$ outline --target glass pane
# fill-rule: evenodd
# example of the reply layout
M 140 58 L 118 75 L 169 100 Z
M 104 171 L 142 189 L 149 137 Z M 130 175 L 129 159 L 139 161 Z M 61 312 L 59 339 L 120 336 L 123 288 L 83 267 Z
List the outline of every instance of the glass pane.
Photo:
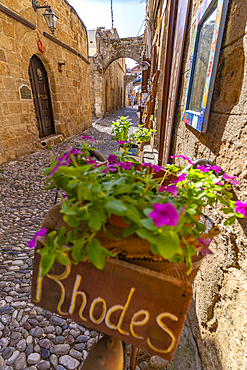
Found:
M 198 45 L 196 53 L 196 58 L 191 89 L 189 105 L 188 109 L 197 112 L 201 112 L 201 107 L 204 89 L 206 78 L 211 46 L 213 38 L 214 28 L 216 17 L 216 1 L 213 11 L 209 16 L 203 23 L 200 30 Z

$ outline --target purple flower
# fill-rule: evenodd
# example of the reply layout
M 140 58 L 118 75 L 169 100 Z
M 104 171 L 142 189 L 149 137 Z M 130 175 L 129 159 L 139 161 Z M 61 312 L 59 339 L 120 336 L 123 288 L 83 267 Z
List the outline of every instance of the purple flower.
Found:
M 119 162 L 118 164 L 122 169 L 127 170 L 129 170 L 135 165 L 131 162 Z
M 67 153 L 63 154 L 60 158 L 59 156 L 56 160 L 57 160 L 57 162 L 61 163 L 59 162 L 64 163 L 69 157 L 69 153 Z
M 222 186 L 224 185 L 219 182 L 217 182 L 216 185 L 221 186 Z
M 91 157 L 88 156 L 86 157 L 87 159 L 86 163 L 89 165 L 96 164 L 97 163 L 95 159 L 94 161 Z
M 176 183 L 184 181 L 187 175 L 188 174 L 184 174 L 180 175 L 176 180 L 171 181 L 171 183 L 176 184 Z
M 246 217 L 247 217 L 247 202 L 244 203 L 240 201 L 236 201 L 235 204 L 235 211 L 236 213 L 240 213 Z
M 198 244 L 199 251 L 200 251 L 202 255 L 206 256 L 208 254 L 213 254 L 213 253 L 208 247 L 208 246 L 211 242 L 211 239 L 209 238 L 205 238 L 204 240 L 200 237 L 198 238 L 199 246 Z
M 106 163 L 105 167 L 106 168 L 102 170 L 101 173 L 114 172 L 118 171 L 117 170 L 117 164 L 112 164 Z
M 215 165 L 215 166 L 208 164 L 206 164 L 206 167 L 211 170 L 215 171 L 216 173 L 220 174 L 222 170 L 219 166 Z
M 203 165 L 201 166 L 197 166 L 197 170 L 198 169 L 202 172 L 206 173 L 207 172 L 211 172 L 209 171 L 211 170 Z
M 236 178 L 238 177 L 234 176 L 228 176 L 225 172 L 223 175 L 223 179 L 228 182 L 229 182 L 233 185 L 236 186 L 239 182 L 236 181 Z
M 92 141 L 96 141 L 93 137 L 85 136 L 82 135 L 81 137 L 83 140 Z
M 109 154 L 108 158 L 108 162 L 111 163 L 112 163 L 116 162 L 118 157 L 116 155 L 110 154 Z
M 164 192 L 165 188 L 165 187 L 161 185 L 161 186 L 158 187 L 158 192 L 159 190 L 162 194 Z
M 159 204 L 161 203 L 154 203 L 153 205 L 154 211 L 151 212 L 148 216 L 148 217 L 152 218 L 154 223 L 156 227 L 161 227 L 165 225 L 170 226 L 177 226 L 179 221 L 179 215 L 177 210 L 173 204 L 169 203 Z
M 37 231 L 32 240 L 28 242 L 28 247 L 31 248 L 35 248 L 36 244 L 36 242 L 42 238 L 46 234 L 47 230 L 46 228 L 43 228 L 39 231 Z
M 174 185 L 176 184 L 172 184 L 167 186 L 163 189 L 166 191 L 170 193 L 175 197 L 177 197 L 178 192 L 178 188 Z
M 164 169 L 160 166 L 156 165 L 152 165 L 151 168 L 155 171 L 153 172 L 157 173 L 161 170 Z
M 139 165 L 145 168 L 146 167 L 150 167 L 154 166 L 150 163 L 143 163 L 141 164 Z
M 194 163 L 188 158 L 190 157 L 186 157 L 182 155 L 178 155 L 176 156 L 170 156 L 171 158 L 175 158 L 179 157 L 187 161 L 191 164 L 194 165 Z
M 120 145 L 130 143 L 130 141 L 118 141 L 117 143 Z

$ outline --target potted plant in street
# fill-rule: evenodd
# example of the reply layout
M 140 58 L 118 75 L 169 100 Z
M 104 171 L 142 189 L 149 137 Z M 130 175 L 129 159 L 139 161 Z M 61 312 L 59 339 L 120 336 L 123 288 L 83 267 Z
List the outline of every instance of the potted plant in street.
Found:
M 215 228 L 206 232 L 206 226 L 198 221 L 204 207 L 223 204 L 222 212 L 232 215 L 224 222 L 226 226 L 232 224 L 237 217 L 244 218 L 247 214 L 247 203 L 232 200 L 231 186 L 237 184 L 235 177 L 226 176 L 218 166 L 207 164 L 194 168 L 192 162 L 184 156 L 179 156 L 192 165 L 188 168 L 169 164 L 166 169 L 149 163 L 141 164 L 119 153 L 109 155 L 107 162 L 98 163 L 89 156 L 88 141 L 82 146 L 70 149 L 62 156 L 53 160 L 51 167 L 46 169 L 47 181 L 46 190 L 57 188 L 61 190 L 61 203 L 55 205 L 48 213 L 41 228 L 29 244 L 29 248 L 36 247 L 32 291 L 32 301 L 37 305 L 85 324 L 98 330 L 170 360 L 174 354 L 185 320 L 192 294 L 191 283 L 205 255 L 212 254 L 209 245 L 216 232 Z M 163 321 L 169 319 L 169 327 Z M 149 270 L 157 270 L 158 274 Z
M 118 143 L 120 152 L 124 152 L 125 155 L 129 155 L 140 162 L 142 162 L 143 154 L 143 147 L 144 143 L 149 141 L 156 131 L 156 130 L 146 128 L 142 125 L 138 125 L 138 129 L 134 131 L 131 135 L 128 134 L 132 124 L 128 118 L 122 116 L 116 121 L 109 123 L 114 127 L 111 133 L 113 136 L 112 140 L 116 140 Z
M 205 241 L 204 231 L 206 226 L 198 222 L 198 218 L 202 213 L 202 208 L 219 203 L 224 204 L 223 212 L 233 214 L 224 224 L 229 225 L 234 222 L 236 217 L 244 218 L 245 214 L 238 202 L 232 201 L 231 184 L 236 184 L 236 179 L 225 174 L 219 177 L 215 176 L 214 171 L 221 172 L 220 167 L 208 165 L 198 166 L 195 170 L 192 165 L 186 172 L 182 173 L 183 167 L 169 164 L 165 170 L 158 166 L 150 164 L 139 164 L 124 156 L 110 154 L 107 163 L 98 164 L 89 157 L 88 143 L 78 148 L 71 148 L 66 154 L 52 161 L 52 167 L 47 169 L 45 173 L 48 177 L 46 190 L 56 188 L 66 192 L 66 198 L 61 197 L 60 211 L 64 226 L 49 233 L 43 229 L 41 263 L 43 276 L 51 269 L 55 260 L 63 264 L 81 261 L 88 259 L 99 269 L 104 268 L 105 257 L 113 255 L 110 248 L 103 247 L 98 237 L 98 233 L 104 233 L 108 236 L 107 228 L 114 217 L 121 218 L 127 228 L 121 231 L 123 239 L 135 234 L 146 242 L 150 253 L 160 259 L 165 259 L 173 263 L 179 264 L 186 261 L 189 274 L 192 268 L 191 257 L 199 254 L 211 253 L 208 247 L 209 240 Z M 34 240 L 40 237 L 38 233 Z M 175 177 L 179 171 L 181 174 Z

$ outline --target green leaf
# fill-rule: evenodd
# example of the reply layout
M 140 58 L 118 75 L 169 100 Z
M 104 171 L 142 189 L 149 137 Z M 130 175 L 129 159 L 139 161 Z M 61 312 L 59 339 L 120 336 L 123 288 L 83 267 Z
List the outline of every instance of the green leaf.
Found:
M 137 235 L 141 238 L 146 239 L 148 239 L 153 236 L 153 232 L 149 231 L 145 229 L 140 229 L 136 231 Z
M 116 214 L 117 215 L 121 215 L 121 214 L 126 212 L 127 209 L 123 202 L 121 200 L 113 199 L 112 200 L 108 200 L 105 207 L 106 207 L 106 209 L 112 213 Z
M 125 229 L 124 229 L 123 233 L 123 237 L 127 237 L 135 233 L 139 227 L 139 226 L 135 224 L 131 224 Z
M 118 186 L 115 188 L 113 193 L 115 194 L 113 195 L 117 195 L 126 193 L 130 193 L 133 188 L 133 185 L 131 184 L 124 184 L 126 185 L 122 185 Z
M 232 216 L 225 221 L 224 224 L 224 225 L 228 226 L 234 223 L 235 222 L 236 216 L 234 216 L 236 215 Z
M 70 259 L 67 253 L 62 253 L 61 255 L 61 253 L 56 257 L 56 261 L 61 264 L 66 266 L 67 265 L 70 263 Z
M 234 211 L 230 208 L 228 207 L 226 208 L 221 208 L 220 210 L 224 212 L 226 214 L 234 213 L 232 212 Z
M 83 248 L 85 241 L 85 236 L 75 241 L 73 246 L 72 249 L 72 258 L 76 261 L 83 261 L 85 258 L 86 257 L 85 252 L 83 249 Z
M 101 228 L 102 222 L 99 214 L 93 209 L 89 208 L 88 211 L 89 215 L 89 219 L 88 224 L 89 228 L 94 230 L 99 231 Z
M 180 241 L 178 236 L 175 232 L 171 231 L 165 231 L 157 236 L 149 239 L 150 241 L 155 243 L 160 254 L 165 258 L 169 260 L 173 258 L 174 254 L 181 254 L 182 252 L 181 248 L 180 247 Z
M 150 249 L 153 254 L 159 254 L 159 253 L 158 249 L 156 245 L 152 243 L 150 243 Z
M 138 211 L 133 205 L 129 205 L 126 213 L 127 217 L 131 220 L 137 223 L 138 223 L 140 219 L 140 215 Z
M 43 252 L 41 255 L 41 259 L 40 264 L 41 262 L 42 271 L 41 276 L 43 277 L 49 272 L 53 265 L 58 254 L 57 252 L 52 254 L 50 250 L 45 250 L 47 251 L 43 251 Z
M 72 227 L 76 227 L 80 226 L 80 221 L 76 218 L 71 216 L 65 215 L 63 218 L 63 219 L 68 225 Z
M 105 261 L 102 249 L 100 243 L 96 238 L 92 238 L 86 245 L 85 247 L 87 255 L 89 258 L 92 264 L 93 264 L 99 269 L 103 269 L 105 264 Z
M 104 247 L 101 247 L 102 252 L 105 258 L 106 257 L 115 257 L 116 255 L 116 253 L 113 253 L 109 251 L 109 250 Z
M 143 213 L 146 215 L 144 216 L 148 216 L 153 210 L 152 208 L 145 208 L 143 211 Z
M 55 230 L 51 232 L 47 235 L 46 243 L 48 246 L 52 248 L 54 245 L 54 241 L 56 234 L 57 236 L 57 231 Z
M 152 230 L 156 230 L 156 226 L 154 224 L 152 219 L 150 218 L 146 219 L 141 219 L 140 222 L 144 228 L 145 228 L 152 231 Z
M 65 240 L 65 245 L 67 245 L 71 242 L 73 241 L 73 237 L 71 229 L 67 234 Z
M 63 246 L 65 241 L 65 226 L 63 226 L 58 232 L 58 242 L 59 246 Z

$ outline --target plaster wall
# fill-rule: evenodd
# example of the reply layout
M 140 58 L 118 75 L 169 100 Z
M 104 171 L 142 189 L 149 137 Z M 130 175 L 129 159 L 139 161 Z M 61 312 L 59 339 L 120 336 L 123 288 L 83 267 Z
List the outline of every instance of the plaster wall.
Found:
M 196 15 L 202 1 L 192 0 L 190 10 L 183 60 L 173 133 L 172 153 L 177 155 L 184 154 L 192 158 L 200 158 L 207 159 L 222 167 L 227 174 L 237 176 L 239 183 L 233 190 L 235 200 L 247 201 L 247 107 L 246 103 L 247 91 L 247 31 L 246 27 L 247 15 L 247 4 L 245 0 L 230 0 L 214 89 L 207 132 L 203 135 L 181 121 L 187 83 Z M 224 227 L 225 215 L 218 209 L 209 208 L 205 211 L 220 227 L 221 233 L 211 245 L 214 255 L 205 259 L 195 281 L 193 299 L 189 314 L 190 326 L 198 347 L 203 365 L 205 370 L 247 370 L 247 339 L 246 335 L 247 323 L 247 310 L 246 306 L 247 296 L 247 224 L 246 220 L 239 220 L 230 227 Z
M 33 24 L 37 28 L 34 30 L 21 23 L 0 10 L 0 163 L 7 161 L 32 152 L 41 146 L 38 134 L 34 104 L 33 100 L 21 100 L 19 90 L 22 85 L 26 85 L 31 89 L 28 72 L 30 58 L 34 55 L 38 56 L 44 65 L 48 75 L 56 134 L 61 134 L 65 137 L 71 136 L 82 131 L 91 124 L 89 65 L 82 59 L 68 50 L 45 37 L 43 33 L 51 34 L 42 14 L 44 10 L 34 11 L 30 0 L 11 1 L 7 0 L 0 0 L 1 5 L 12 11 Z M 84 25 L 74 10 L 66 0 L 50 0 L 49 4 L 59 18 L 54 36 L 57 39 L 80 53 L 84 58 L 88 59 L 87 33 Z M 39 50 L 37 44 L 39 37 L 45 49 L 43 54 Z M 61 67 L 63 71 L 59 72 L 58 63 L 66 63 Z

